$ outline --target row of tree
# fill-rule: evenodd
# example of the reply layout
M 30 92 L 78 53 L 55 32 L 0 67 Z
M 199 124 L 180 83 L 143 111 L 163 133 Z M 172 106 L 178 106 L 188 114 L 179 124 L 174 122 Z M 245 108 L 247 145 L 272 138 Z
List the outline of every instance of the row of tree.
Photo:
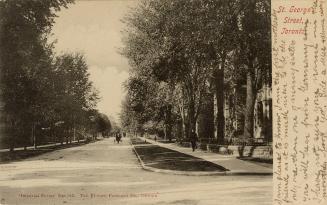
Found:
M 73 0 L 5 0 L 0 2 L 0 37 L 1 103 L 1 120 L 4 133 L 1 137 L 1 145 L 8 146 L 13 150 L 16 146 L 25 146 L 51 142 L 71 142 L 72 138 L 79 139 L 88 133 L 105 132 L 111 128 L 109 119 L 96 111 L 95 107 L 99 97 L 89 78 L 88 68 L 84 56 L 78 53 L 57 55 L 54 52 L 54 43 L 49 43 L 49 37 L 57 12 L 62 8 L 66 8 Z
M 222 143 L 225 136 L 224 104 L 226 96 L 233 84 L 246 83 L 246 101 L 244 110 L 244 138 L 253 138 L 253 130 L 254 106 L 257 94 L 263 83 L 270 82 L 271 77 L 270 36 L 270 0 L 179 0 L 144 0 L 123 19 L 126 25 L 124 41 L 125 45 L 121 53 L 128 58 L 131 66 L 130 77 L 126 84 L 127 94 L 121 115 L 122 125 L 129 129 L 139 132 L 154 128 L 158 130 L 163 129 L 166 136 L 171 137 L 173 129 L 181 133 L 182 138 L 187 138 L 195 128 L 200 114 L 204 110 L 208 96 L 215 94 L 217 115 L 216 126 L 218 143 Z M 175 127 L 176 123 L 182 126 Z

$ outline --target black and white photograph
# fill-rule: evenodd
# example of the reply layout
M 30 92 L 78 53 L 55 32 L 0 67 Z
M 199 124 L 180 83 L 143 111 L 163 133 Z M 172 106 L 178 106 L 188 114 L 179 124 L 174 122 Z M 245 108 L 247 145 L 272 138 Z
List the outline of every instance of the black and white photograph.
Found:
M 271 8 L 271 0 L 0 0 L 0 205 L 76 204 L 189 205 L 273 205 L 273 138 Z

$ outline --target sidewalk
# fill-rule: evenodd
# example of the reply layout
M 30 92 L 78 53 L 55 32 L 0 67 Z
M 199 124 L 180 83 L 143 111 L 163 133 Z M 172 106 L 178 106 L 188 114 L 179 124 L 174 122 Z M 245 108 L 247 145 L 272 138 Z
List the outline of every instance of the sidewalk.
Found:
M 191 148 L 189 148 L 181 147 L 175 144 L 162 143 L 146 138 L 140 138 L 142 139 L 153 144 L 170 149 L 176 151 L 196 157 L 200 158 L 218 165 L 222 166 L 231 171 L 226 171 L 226 175 L 272 175 L 274 171 L 270 168 L 265 167 L 260 165 L 238 159 L 233 156 L 227 155 L 223 155 L 215 153 L 206 152 L 198 149 L 197 150 L 193 152 Z
M 36 149 L 51 147 L 57 146 L 66 145 L 66 141 L 64 144 L 59 143 L 55 143 L 43 145 L 38 145 Z M 24 147 L 15 147 L 14 151 L 19 151 L 24 150 Z M 11 150 L 8 148 L 6 149 L 0 149 L 0 153 L 8 152 Z M 34 150 L 34 146 L 29 146 L 25 148 L 28 150 Z M 72 144 L 79 142 L 76 140 L 71 142 L 73 143 Z M 86 140 L 84 139 L 82 140 L 78 141 L 80 142 L 84 142 Z
M 72 143 L 67 144 L 55 143 L 44 145 L 38 145 L 36 149 L 32 146 L 27 147 L 25 151 L 23 147 L 19 147 L 15 148 L 12 152 L 8 149 L 1 149 L 0 152 L 0 164 L 5 163 L 9 163 L 15 161 L 23 160 L 32 157 L 40 155 L 45 153 L 50 152 L 57 150 L 69 148 L 79 146 L 86 143 L 86 141 L 81 139 L 78 143 L 78 141 L 72 141 Z

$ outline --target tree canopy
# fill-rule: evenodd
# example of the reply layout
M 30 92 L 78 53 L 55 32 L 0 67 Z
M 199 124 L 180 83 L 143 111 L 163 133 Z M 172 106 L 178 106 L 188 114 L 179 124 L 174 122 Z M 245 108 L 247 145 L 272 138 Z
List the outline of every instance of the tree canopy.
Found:
M 254 0 L 246 1 L 234 0 L 230 1 L 220 0 L 146 0 L 140 2 L 137 8 L 133 9 L 123 20 L 126 25 L 122 54 L 127 57 L 132 68 L 130 72 L 131 76 L 127 83 L 128 94 L 124 104 L 123 114 L 126 113 L 138 122 L 138 128 L 150 121 L 163 122 L 167 125 L 171 124 L 174 120 L 165 120 L 167 116 L 173 115 L 176 120 L 181 120 L 188 134 L 194 129 L 204 103 L 204 97 L 210 92 L 216 94 L 218 117 L 217 122 L 218 138 L 224 138 L 224 105 L 225 99 L 224 88 L 229 89 L 232 85 L 241 82 L 246 83 L 248 87 L 253 87 L 250 80 L 257 82 L 255 90 L 247 89 L 247 98 L 245 114 L 247 121 L 253 121 L 253 106 L 255 98 L 252 94 L 258 92 L 262 83 L 261 76 L 269 73 L 271 68 L 269 51 L 270 35 L 270 2 L 266 0 Z M 166 111 L 162 118 L 154 118 L 162 109 Z M 246 124 L 246 129 L 253 130 L 253 124 Z M 164 85 L 166 91 L 162 92 L 160 85 Z M 254 134 L 245 132 L 245 136 Z M 249 75 L 254 76 L 246 80 Z M 265 76 L 268 81 L 271 77 Z M 122 118 L 128 120 L 126 116 Z
M 73 3 L 73 0 L 5 0 L 0 2 L 0 26 L 1 30 L 0 37 L 0 43 L 1 97 L 3 104 L 2 112 L 6 126 L 6 139 L 1 139 L 2 143 L 9 144 L 12 149 L 16 146 L 21 145 L 26 146 L 31 144 L 31 136 L 36 136 L 36 140 L 40 142 L 49 140 L 62 141 L 65 137 L 68 142 L 75 134 L 76 129 L 82 132 L 86 131 L 86 127 L 91 123 L 88 115 L 90 111 L 95 109 L 96 104 L 99 98 L 97 92 L 89 79 L 88 66 L 84 56 L 78 53 L 72 54 L 67 53 L 59 56 L 54 53 L 54 43 L 49 42 L 48 40 L 57 12 L 63 8 L 67 8 L 69 4 Z M 41 130 L 48 130 L 55 138 L 47 140 Z

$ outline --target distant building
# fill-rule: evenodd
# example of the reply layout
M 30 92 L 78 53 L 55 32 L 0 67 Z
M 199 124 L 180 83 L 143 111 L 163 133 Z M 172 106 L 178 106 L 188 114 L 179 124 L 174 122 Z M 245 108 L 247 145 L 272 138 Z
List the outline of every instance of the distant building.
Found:
M 228 92 L 225 92 L 224 114 L 225 120 L 225 143 L 236 143 L 242 139 L 244 128 L 244 110 L 246 102 L 246 85 L 233 85 Z M 254 114 L 253 142 L 258 143 L 263 143 L 268 144 L 272 142 L 272 99 L 271 92 L 272 94 L 271 86 L 267 85 L 263 85 L 261 89 L 259 90 L 255 101 Z M 215 143 L 217 135 L 216 124 L 217 117 L 216 102 L 215 96 L 209 94 L 206 98 L 203 108 L 199 116 L 197 124 L 197 130 L 199 138 L 203 142 Z
M 254 138 L 259 142 L 272 142 L 272 90 L 270 86 L 264 85 L 259 91 L 257 95 L 254 114 Z
M 244 130 L 244 122 L 245 118 L 244 116 L 244 112 L 246 101 L 246 86 L 242 85 L 234 88 L 232 92 L 227 94 L 228 96 L 225 100 L 225 140 L 230 142 L 237 141 L 242 138 Z M 254 111 L 254 115 L 253 119 L 254 123 L 253 132 L 253 142 L 258 143 L 267 143 L 272 142 L 272 104 L 271 87 L 267 85 L 263 85 L 261 89 L 258 91 L 255 102 Z

